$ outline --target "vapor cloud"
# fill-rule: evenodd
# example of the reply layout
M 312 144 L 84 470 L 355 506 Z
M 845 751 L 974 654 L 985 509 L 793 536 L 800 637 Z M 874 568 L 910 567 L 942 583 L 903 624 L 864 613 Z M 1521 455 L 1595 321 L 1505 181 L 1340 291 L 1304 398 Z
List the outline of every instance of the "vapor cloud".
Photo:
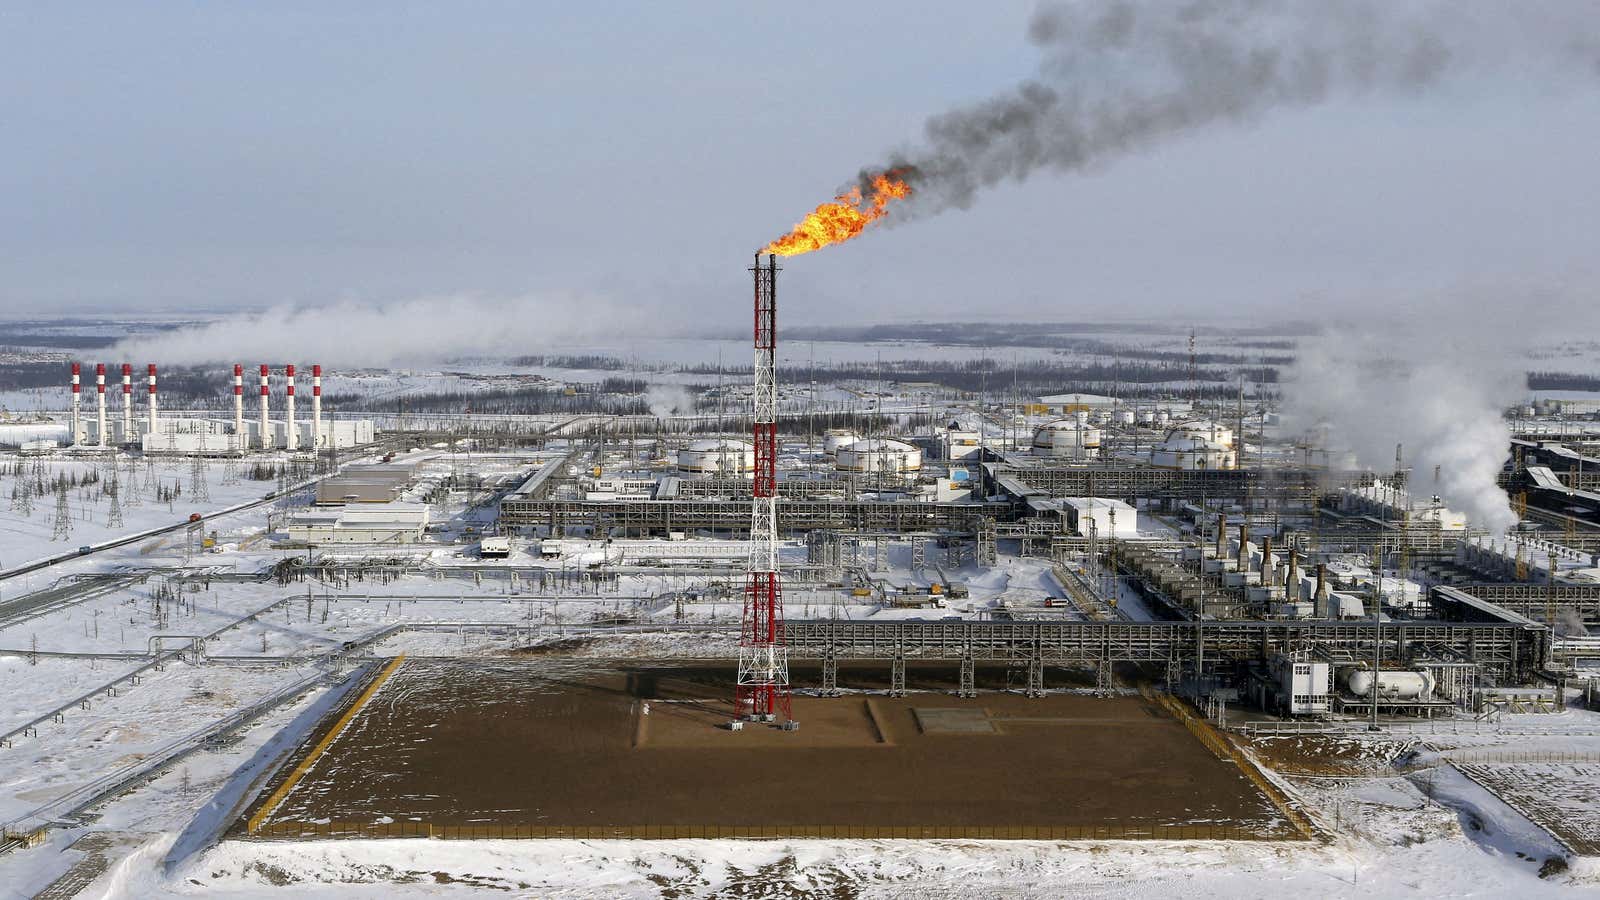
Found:
M 1514 4 L 1398 3 L 1385 0 L 1191 0 L 1187 2 L 1053 3 L 1042 8 L 1031 21 L 1028 38 L 1043 54 L 1035 77 L 992 99 L 935 116 L 926 123 L 923 146 L 893 154 L 885 164 L 864 169 L 858 184 L 869 195 L 872 176 L 885 170 L 906 172 L 917 194 L 896 220 L 970 205 L 982 190 L 1008 180 L 1021 181 L 1041 170 L 1084 170 L 1214 125 L 1248 123 L 1280 109 L 1310 106 L 1338 96 L 1417 91 L 1457 71 L 1515 62 L 1520 73 L 1550 65 L 1568 74 L 1575 68 L 1591 77 L 1600 72 L 1600 22 L 1587 5 L 1531 2 Z
M 1510 431 L 1502 413 L 1526 396 L 1526 375 L 1515 354 L 1491 334 L 1475 332 L 1469 323 L 1434 320 L 1412 324 L 1390 323 L 1381 332 L 1339 327 L 1312 341 L 1304 341 L 1284 383 L 1284 424 L 1292 433 L 1326 425 L 1329 448 L 1354 452 L 1358 465 L 1381 472 L 1392 471 L 1396 444 L 1403 444 L 1414 498 L 1437 493 L 1448 507 L 1467 514 L 1474 526 L 1499 534 L 1516 522 L 1506 494 L 1495 479 L 1510 455 Z
M 384 304 L 344 302 L 314 307 L 287 307 L 120 342 L 113 355 L 179 365 L 258 360 L 295 360 L 351 367 L 380 367 L 474 357 L 493 358 L 558 350 L 564 345 L 602 337 L 615 339 L 631 317 L 604 299 L 588 296 L 551 294 L 534 297 L 496 298 L 477 296 L 428 297 Z

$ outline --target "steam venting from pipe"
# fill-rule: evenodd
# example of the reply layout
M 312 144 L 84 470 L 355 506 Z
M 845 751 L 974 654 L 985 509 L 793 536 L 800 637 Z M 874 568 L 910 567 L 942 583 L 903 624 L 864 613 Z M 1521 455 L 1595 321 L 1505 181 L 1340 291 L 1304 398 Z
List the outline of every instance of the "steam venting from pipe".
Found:
M 1027 36 L 1042 54 L 1035 76 L 1003 94 L 928 119 L 922 144 L 890 155 L 882 164 L 866 167 L 849 187 L 870 200 L 881 175 L 893 172 L 910 185 L 912 198 L 894 207 L 887 221 L 969 207 L 983 190 L 1008 181 L 1020 182 L 1043 170 L 1077 173 L 1214 126 L 1249 124 L 1279 110 L 1310 107 L 1336 98 L 1414 93 L 1459 72 L 1510 63 L 1522 74 L 1539 68 L 1600 74 L 1600 27 L 1582 4 L 1531 3 L 1474 5 L 1345 0 L 1336 3 L 1284 0 L 1154 0 L 1150 2 L 1048 3 L 1033 16 Z

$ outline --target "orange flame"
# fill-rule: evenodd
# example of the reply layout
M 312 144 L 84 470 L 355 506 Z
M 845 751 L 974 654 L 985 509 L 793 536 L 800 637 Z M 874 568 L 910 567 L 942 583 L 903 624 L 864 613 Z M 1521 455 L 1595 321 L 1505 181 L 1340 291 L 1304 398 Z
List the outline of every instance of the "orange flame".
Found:
M 822 204 L 798 223 L 790 233 L 769 243 L 761 252 L 788 257 L 810 252 L 857 237 L 868 225 L 887 214 L 890 202 L 907 198 L 913 192 L 898 170 L 877 174 L 872 178 L 870 192 L 865 197 L 859 185 L 836 197 L 834 201 Z

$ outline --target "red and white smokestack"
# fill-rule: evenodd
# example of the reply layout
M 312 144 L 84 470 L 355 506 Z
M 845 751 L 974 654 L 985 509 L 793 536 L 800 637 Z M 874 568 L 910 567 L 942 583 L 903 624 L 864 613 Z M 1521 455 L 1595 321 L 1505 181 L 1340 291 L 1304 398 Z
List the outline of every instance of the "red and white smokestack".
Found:
M 158 419 L 157 376 L 157 365 L 148 363 L 147 373 L 148 389 L 148 433 L 153 436 L 156 432 Z
M 96 363 L 97 410 L 97 434 L 99 447 L 104 448 L 108 445 L 106 430 L 107 425 L 106 412 L 106 399 L 105 395 L 106 367 L 105 363 Z
M 297 449 L 297 439 L 295 417 L 295 366 L 288 363 L 285 367 L 285 375 L 287 380 L 286 391 L 286 438 L 285 449 L 292 452 Z
M 269 367 L 264 364 L 259 367 L 260 426 L 260 446 L 262 450 L 272 449 L 272 439 L 269 420 Z
M 80 399 L 80 377 L 81 365 L 74 361 L 71 365 L 71 384 L 72 400 L 70 425 L 71 431 L 71 444 L 76 445 L 81 442 Z
M 132 423 L 132 368 L 131 364 L 124 363 L 121 368 L 122 374 L 123 402 L 122 408 L 123 418 L 123 425 L 121 439 L 121 443 L 127 443 L 131 441 L 133 436 Z
M 241 364 L 234 364 L 233 369 L 234 428 L 234 433 L 241 451 L 245 446 L 242 415 L 242 372 L 243 368 Z
M 321 413 L 321 397 L 322 393 L 321 378 L 321 366 L 315 363 L 312 367 L 312 433 L 311 448 L 314 452 L 321 445 L 321 431 L 320 427 Z

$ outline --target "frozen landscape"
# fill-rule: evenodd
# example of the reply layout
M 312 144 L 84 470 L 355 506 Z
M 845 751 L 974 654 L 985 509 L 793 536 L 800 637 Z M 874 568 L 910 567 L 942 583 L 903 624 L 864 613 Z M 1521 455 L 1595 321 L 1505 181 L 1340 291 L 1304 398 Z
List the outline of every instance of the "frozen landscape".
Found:
M 1462 6 L 1429 0 L 1014 0 L 750 5 L 359 4 L 85 3 L 0 12 L 0 658 L 0 898 L 461 897 L 795 900 L 1110 897 L 1556 898 L 1600 893 L 1600 275 L 1592 240 L 1600 230 L 1600 13 L 1564 0 Z

